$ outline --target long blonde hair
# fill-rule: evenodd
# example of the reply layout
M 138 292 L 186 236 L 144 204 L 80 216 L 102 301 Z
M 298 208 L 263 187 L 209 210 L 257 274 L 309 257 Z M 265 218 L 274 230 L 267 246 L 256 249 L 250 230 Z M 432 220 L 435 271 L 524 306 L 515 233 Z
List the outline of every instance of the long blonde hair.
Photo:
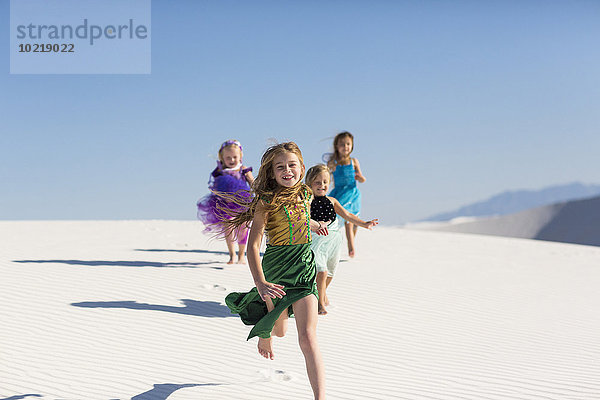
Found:
M 223 210 L 232 218 L 223 221 L 224 233 L 234 232 L 240 227 L 249 223 L 254 217 L 258 205 L 262 200 L 267 213 L 276 212 L 284 206 L 294 204 L 298 202 L 298 197 L 302 198 L 309 197 L 312 193 L 311 189 L 306 184 L 302 183 L 305 169 L 302 154 L 296 143 L 292 142 L 287 142 L 272 146 L 266 150 L 261 159 L 261 163 L 258 174 L 252 185 L 251 190 L 252 194 L 254 195 L 250 201 L 244 201 L 240 196 L 230 195 L 223 193 L 218 193 L 218 195 L 245 208 L 245 210 L 240 212 L 231 212 L 231 210 Z M 298 158 L 302 167 L 302 174 L 297 184 L 289 188 L 282 187 L 276 182 L 274 173 L 273 164 L 275 158 L 280 155 L 287 152 L 295 154 Z M 220 210 L 222 208 L 217 205 Z

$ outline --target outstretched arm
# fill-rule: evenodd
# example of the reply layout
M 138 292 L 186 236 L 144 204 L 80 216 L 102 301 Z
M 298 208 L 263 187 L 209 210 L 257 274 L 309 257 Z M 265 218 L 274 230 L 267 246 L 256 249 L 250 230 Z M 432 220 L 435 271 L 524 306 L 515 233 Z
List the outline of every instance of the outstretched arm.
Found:
M 260 255 L 260 248 L 265 227 L 267 218 L 267 214 L 263 203 L 259 202 L 256 209 L 251 228 L 249 233 L 247 250 L 248 262 L 249 266 L 255 285 L 262 300 L 264 301 L 268 298 L 273 298 L 277 297 L 282 298 L 285 294 L 283 285 L 274 284 L 266 281 L 261 264 Z
M 355 158 L 351 159 L 353 160 L 355 172 L 355 178 L 358 182 L 363 183 L 367 180 L 366 179 L 362 174 L 358 160 Z
M 351 222 L 354 224 L 370 230 L 374 226 L 378 225 L 378 219 L 374 219 L 369 221 L 364 221 L 359 218 L 342 207 L 338 200 L 332 197 L 326 196 L 333 204 L 335 212 L 339 215 L 346 220 Z

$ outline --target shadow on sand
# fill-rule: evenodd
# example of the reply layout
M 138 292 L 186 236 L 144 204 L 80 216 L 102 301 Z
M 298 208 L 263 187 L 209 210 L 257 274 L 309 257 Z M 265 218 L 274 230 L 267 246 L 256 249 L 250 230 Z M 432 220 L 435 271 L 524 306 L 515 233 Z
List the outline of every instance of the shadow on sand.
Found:
M 118 308 L 140 310 L 147 310 L 168 312 L 180 314 L 198 316 L 212 318 L 236 317 L 237 315 L 231 313 L 228 307 L 213 301 L 200 301 L 188 299 L 182 299 L 181 301 L 184 305 L 184 307 L 169 306 L 140 303 L 133 301 L 88 302 L 71 303 L 71 305 L 76 307 L 91 308 Z
M 200 250 L 182 249 L 135 249 L 135 251 L 146 252 L 168 252 L 191 253 L 206 254 L 225 255 L 229 255 L 229 253 L 225 251 Z
M 28 397 L 43 397 L 42 395 L 38 394 L 25 394 L 21 395 L 17 395 L 1 399 L 0 400 L 17 400 L 24 399 Z
M 213 266 L 209 266 L 220 263 L 216 261 L 200 262 L 164 262 L 142 261 L 114 261 L 92 260 L 13 260 L 13 262 L 20 263 L 59 263 L 71 265 L 90 266 L 110 266 L 133 267 L 144 267 L 167 268 L 208 268 L 212 269 L 223 270 L 225 267 Z
M 218 386 L 222 384 L 210 383 L 206 384 L 156 384 L 153 389 L 135 396 L 130 399 L 133 400 L 166 400 L 171 394 L 180 389 L 189 387 L 208 386 Z
M 171 252 L 190 253 L 207 254 L 224 255 L 228 256 L 229 254 L 228 252 L 222 251 L 203 250 L 175 249 L 135 249 L 135 251 L 146 252 Z M 260 256 L 262 256 L 265 254 L 261 251 Z

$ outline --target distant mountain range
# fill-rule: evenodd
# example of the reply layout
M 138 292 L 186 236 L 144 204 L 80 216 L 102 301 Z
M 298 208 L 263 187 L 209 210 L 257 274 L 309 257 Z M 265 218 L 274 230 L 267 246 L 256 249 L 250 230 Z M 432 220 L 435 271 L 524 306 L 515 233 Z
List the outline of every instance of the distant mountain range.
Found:
M 476 217 L 499 216 L 517 213 L 525 210 L 547 205 L 578 199 L 588 198 L 600 195 L 600 185 L 588 185 L 580 183 L 572 183 L 561 185 L 553 186 L 538 190 L 527 190 L 507 191 L 494 196 L 486 200 L 463 206 L 456 210 L 437 214 L 421 221 L 448 221 L 458 217 Z
M 525 238 L 578 244 L 600 246 L 600 196 L 591 198 L 558 203 L 535 208 L 508 215 L 483 218 L 474 218 L 465 222 L 461 218 L 448 222 L 414 224 L 413 229 L 421 229 L 478 234 Z

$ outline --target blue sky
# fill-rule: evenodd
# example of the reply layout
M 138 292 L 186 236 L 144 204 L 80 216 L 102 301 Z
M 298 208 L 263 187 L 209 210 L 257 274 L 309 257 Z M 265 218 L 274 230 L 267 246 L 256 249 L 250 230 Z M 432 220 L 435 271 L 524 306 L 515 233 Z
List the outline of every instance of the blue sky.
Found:
M 359 159 L 367 182 L 361 185 L 364 217 L 379 217 L 385 225 L 418 219 L 490 196 L 507 189 L 534 188 L 569 182 L 600 183 L 600 169 L 595 168 L 600 146 L 600 1 L 175 1 L 152 0 L 152 74 L 146 75 L 9 75 L 9 1 L 0 1 L 0 47 L 0 106 L 3 112 L 0 121 L 0 219 L 195 219 L 195 201 L 207 192 L 206 184 L 220 143 L 229 138 L 239 139 L 245 147 L 245 162 L 258 170 L 261 153 L 273 140 L 298 142 L 310 167 L 331 149 L 331 138 L 340 130 L 350 130 L 356 137 L 355 157 Z

